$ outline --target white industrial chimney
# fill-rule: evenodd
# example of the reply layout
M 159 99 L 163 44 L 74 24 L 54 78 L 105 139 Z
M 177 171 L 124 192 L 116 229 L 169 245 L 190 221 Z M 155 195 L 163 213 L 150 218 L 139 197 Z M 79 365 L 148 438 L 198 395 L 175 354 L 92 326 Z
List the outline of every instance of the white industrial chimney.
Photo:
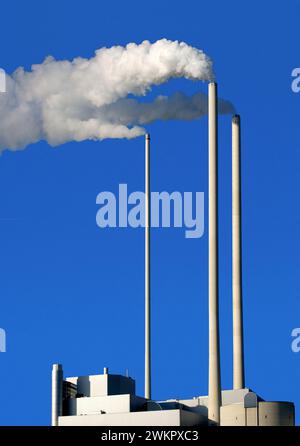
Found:
M 241 259 L 241 185 L 240 148 L 240 117 L 237 115 L 232 118 L 232 276 L 233 298 L 233 385 L 234 389 L 241 389 L 245 387 L 244 374 L 244 362 L 243 339 L 243 325 L 242 302 L 242 282 Z
M 146 133 L 145 140 L 145 398 L 151 399 L 151 333 L 150 294 L 150 135 Z
M 52 426 L 58 426 L 58 417 L 62 415 L 63 388 L 63 372 L 61 364 L 54 364 L 52 370 L 52 411 L 51 422 Z
M 209 400 L 208 417 L 211 422 L 219 425 L 220 421 L 221 392 L 220 363 L 219 328 L 218 265 L 218 112 L 217 89 L 217 84 L 213 82 L 209 84 L 209 100 L 208 115 L 209 137 Z

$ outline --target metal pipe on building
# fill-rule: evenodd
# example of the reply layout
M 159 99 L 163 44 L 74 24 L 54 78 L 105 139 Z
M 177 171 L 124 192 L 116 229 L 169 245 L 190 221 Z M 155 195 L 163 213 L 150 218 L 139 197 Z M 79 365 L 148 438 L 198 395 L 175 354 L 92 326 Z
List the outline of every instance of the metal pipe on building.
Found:
M 51 422 L 52 426 L 58 426 L 58 420 L 59 416 L 62 416 L 62 412 L 63 390 L 63 370 L 61 364 L 54 364 L 52 370 L 52 407 Z
M 208 88 L 208 116 L 209 138 L 209 401 L 208 416 L 211 423 L 219 425 L 220 421 L 221 391 L 220 362 L 219 323 L 219 309 L 218 264 L 218 113 L 217 84 L 211 81 Z
M 243 326 L 242 290 L 241 252 L 241 172 L 240 149 L 240 116 L 236 115 L 232 118 L 232 276 L 233 298 L 233 389 L 241 389 L 245 387 L 244 370 Z
M 150 291 L 150 135 L 146 133 L 145 138 L 145 398 L 151 399 L 151 324 Z

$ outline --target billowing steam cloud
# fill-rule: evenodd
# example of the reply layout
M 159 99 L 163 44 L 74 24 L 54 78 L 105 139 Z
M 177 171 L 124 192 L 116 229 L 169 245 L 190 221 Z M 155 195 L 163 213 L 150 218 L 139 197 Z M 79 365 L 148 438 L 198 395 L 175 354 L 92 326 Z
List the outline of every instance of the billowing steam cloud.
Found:
M 18 68 L 12 75 L 6 78 L 6 93 L 0 94 L 0 150 L 8 149 L 17 150 L 40 140 L 45 140 L 54 146 L 69 141 L 81 141 L 86 139 L 133 138 L 145 132 L 141 125 L 160 119 L 193 119 L 207 113 L 207 97 L 203 94 L 199 93 L 189 98 L 179 92 L 169 98 L 160 96 L 150 103 L 139 102 L 127 95 L 144 96 L 153 86 L 162 84 L 172 78 L 182 77 L 193 80 L 202 80 L 207 81 L 213 79 L 212 62 L 203 52 L 184 43 L 162 39 L 152 44 L 146 40 L 139 45 L 131 43 L 124 47 L 119 46 L 99 49 L 91 59 L 77 58 L 72 61 L 56 61 L 53 57 L 49 57 L 41 64 L 32 66 L 31 71 L 27 72 L 22 68 Z M 220 103 L 220 111 L 226 113 L 232 110 L 231 105 L 225 101 Z

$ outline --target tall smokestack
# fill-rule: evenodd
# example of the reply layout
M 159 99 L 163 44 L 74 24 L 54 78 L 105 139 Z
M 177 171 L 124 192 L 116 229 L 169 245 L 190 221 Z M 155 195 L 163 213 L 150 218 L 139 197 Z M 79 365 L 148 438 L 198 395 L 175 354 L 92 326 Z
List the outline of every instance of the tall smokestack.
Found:
M 150 135 L 146 133 L 145 140 L 145 398 L 151 399 L 151 329 L 150 322 L 151 324 L 150 303 Z
M 61 364 L 54 364 L 52 370 L 52 405 L 51 422 L 52 426 L 58 426 L 58 419 L 62 414 L 63 387 L 63 372 Z
M 209 84 L 209 108 L 208 112 L 209 128 L 209 407 L 208 412 L 209 420 L 216 425 L 220 423 L 221 390 L 220 367 L 219 327 L 218 266 L 218 143 L 217 84 L 213 82 Z
M 233 385 L 234 389 L 241 389 L 245 387 L 244 372 L 243 330 L 242 295 L 242 283 L 241 260 L 241 189 L 240 144 L 240 117 L 237 115 L 232 118 L 232 269 L 233 303 Z

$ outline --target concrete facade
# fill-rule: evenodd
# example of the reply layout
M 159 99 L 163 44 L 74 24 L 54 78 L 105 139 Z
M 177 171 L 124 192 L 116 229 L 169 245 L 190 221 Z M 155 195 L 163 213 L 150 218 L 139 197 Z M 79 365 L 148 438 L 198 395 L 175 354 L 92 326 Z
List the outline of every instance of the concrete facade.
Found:
M 145 400 L 136 396 L 128 395 L 114 395 L 107 397 L 103 396 L 95 397 L 70 398 L 66 401 L 65 408 L 65 413 L 72 416 L 93 415 L 101 413 L 106 414 L 124 413 L 135 412 L 141 409 L 145 404 Z
M 59 418 L 59 426 L 198 426 L 201 421 L 201 417 L 197 414 L 177 409 L 178 410 L 169 410 L 161 412 L 159 411 L 137 412 L 121 413 L 117 415 L 109 414 L 80 416 L 82 417 L 74 416 L 64 416 Z
M 294 426 L 295 422 L 295 412 L 293 403 L 283 402 L 268 402 L 262 401 L 258 403 L 257 407 L 253 407 L 247 408 L 241 403 L 221 407 L 221 425 L 224 426 Z
M 99 375 L 95 375 L 75 377 L 71 377 L 66 379 L 66 381 L 76 385 L 77 390 L 77 394 L 87 397 L 90 397 L 126 394 L 135 395 L 135 381 L 129 377 L 125 377 L 121 375 L 116 375 L 106 373 Z

